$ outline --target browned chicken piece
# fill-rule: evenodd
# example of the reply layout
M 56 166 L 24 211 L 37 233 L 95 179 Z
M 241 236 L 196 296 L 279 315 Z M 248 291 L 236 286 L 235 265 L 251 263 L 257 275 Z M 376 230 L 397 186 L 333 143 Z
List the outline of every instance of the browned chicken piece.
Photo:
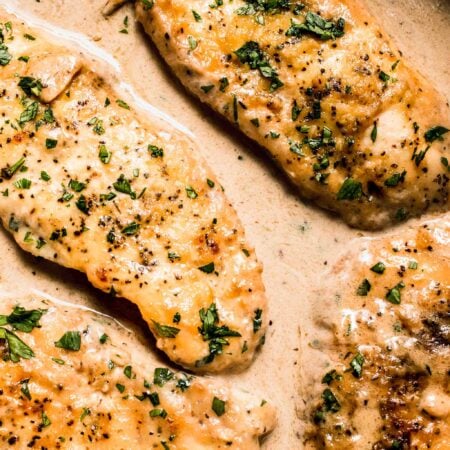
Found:
M 141 449 L 180 450 L 203 450 L 237 448 L 241 450 L 260 449 L 259 438 L 273 429 L 275 422 L 274 408 L 266 401 L 212 379 L 195 377 L 160 366 L 149 351 L 135 336 L 109 317 L 64 303 L 60 304 L 36 295 L 26 296 L 9 295 L 2 292 L 0 312 L 0 353 L 2 358 L 0 384 L 0 448 L 7 448 L 136 450 Z
M 0 12 L 1 29 L 0 60 L 0 77 L 2 89 L 0 100 L 1 125 L 0 140 L 0 216 L 5 227 L 24 250 L 62 265 L 84 272 L 95 287 L 135 302 L 157 340 L 157 344 L 173 361 L 193 370 L 217 372 L 229 368 L 243 368 L 252 361 L 256 349 L 263 340 L 267 323 L 266 302 L 260 267 L 252 247 L 245 240 L 243 229 L 220 184 L 200 156 L 192 142 L 179 132 L 133 107 L 119 97 L 109 82 L 90 68 L 94 64 L 75 51 L 51 44 L 48 38 L 13 17 Z
M 350 225 L 366 229 L 378 229 L 431 210 L 449 210 L 449 156 L 448 146 L 449 109 L 444 99 L 421 77 L 410 68 L 359 0 L 300 1 L 282 0 L 189 1 L 181 0 L 136 0 L 138 18 L 166 61 L 187 88 L 267 150 L 303 195 L 325 208 L 337 212 Z
M 306 419 L 311 425 L 308 430 L 307 448 L 327 449 L 420 450 L 430 449 L 441 450 L 450 449 L 450 217 L 411 229 L 404 233 L 381 238 L 366 239 L 340 261 L 335 268 L 332 277 L 326 277 L 328 286 L 319 297 L 322 301 L 318 323 L 320 328 L 329 330 L 327 338 L 316 340 L 313 344 L 316 350 L 308 350 L 310 357 L 315 351 L 317 365 L 305 370 L 314 376 L 304 379 L 307 404 Z M 328 364 L 322 364 L 319 352 L 328 354 Z

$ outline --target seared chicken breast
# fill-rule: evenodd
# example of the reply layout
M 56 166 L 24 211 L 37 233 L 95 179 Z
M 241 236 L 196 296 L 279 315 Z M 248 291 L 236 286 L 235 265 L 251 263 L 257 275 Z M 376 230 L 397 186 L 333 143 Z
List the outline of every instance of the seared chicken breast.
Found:
M 334 449 L 450 449 L 450 217 L 441 220 L 420 226 L 403 233 L 383 238 L 366 239 L 338 263 L 331 277 L 326 277 L 329 287 L 320 297 L 322 304 L 318 322 L 320 328 L 328 330 L 328 338 L 314 340 L 311 334 L 310 345 L 316 350 L 307 350 L 318 365 L 304 369 L 312 376 L 305 379 L 306 420 L 310 423 L 307 448 Z M 328 354 L 328 363 L 322 364 L 320 353 Z
M 250 363 L 258 346 L 263 340 L 267 322 L 266 303 L 260 265 L 252 248 L 245 239 L 242 227 L 222 188 L 189 139 L 172 128 L 134 108 L 116 94 L 110 83 L 90 68 L 94 64 L 75 51 L 52 44 L 37 31 L 21 23 L 15 17 L 1 14 L 0 78 L 1 82 L 0 118 L 0 216 L 5 227 L 24 250 L 62 265 L 84 272 L 95 287 L 135 302 L 156 338 L 158 347 L 177 363 L 196 371 L 218 371 L 228 368 L 242 368 Z
M 259 438 L 274 427 L 274 410 L 266 401 L 213 380 L 198 378 L 150 363 L 152 357 L 144 346 L 132 334 L 109 317 L 67 304 L 60 304 L 38 296 L 9 296 L 3 293 L 0 311 L 0 351 L 2 358 L 0 384 L 0 447 L 5 448 L 74 449 L 133 449 L 190 450 L 235 448 L 245 450 L 259 448 Z
M 337 212 L 350 225 L 366 229 L 378 229 L 430 210 L 448 210 L 449 153 L 448 148 L 449 109 L 444 99 L 421 77 L 410 68 L 382 30 L 366 12 L 363 4 L 356 0 L 303 1 L 279 0 L 192 1 L 176 0 L 137 0 L 136 5 L 138 18 L 166 61 L 187 88 L 267 150 L 303 195 L 325 208 Z

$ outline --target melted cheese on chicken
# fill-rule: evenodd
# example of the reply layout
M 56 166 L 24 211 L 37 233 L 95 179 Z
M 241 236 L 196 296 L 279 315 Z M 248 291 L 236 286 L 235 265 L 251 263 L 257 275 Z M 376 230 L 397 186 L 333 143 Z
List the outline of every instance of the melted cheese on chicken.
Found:
M 132 334 L 108 317 L 86 310 L 36 297 L 8 297 L 2 294 L 0 317 L 0 350 L 2 358 L 0 384 L 0 444 L 1 448 L 133 449 L 190 450 L 235 448 L 245 450 L 259 448 L 259 438 L 274 427 L 274 410 L 269 404 L 246 393 L 231 389 L 225 384 L 213 380 L 198 378 L 150 364 L 151 356 L 144 346 Z
M 90 63 L 81 55 L 66 48 L 54 46 L 36 30 L 30 29 L 11 16 L 1 14 L 2 30 L 0 53 L 1 94 L 0 99 L 0 217 L 19 245 L 28 252 L 86 273 L 91 283 L 98 288 L 136 303 L 157 340 L 157 344 L 173 361 L 197 371 L 219 371 L 229 367 L 243 367 L 249 364 L 263 339 L 267 322 L 265 293 L 261 278 L 261 266 L 244 237 L 243 229 L 220 184 L 186 137 L 156 121 L 151 121 L 117 96 L 107 81 L 88 67 Z
M 309 395 L 308 420 L 315 425 L 309 432 L 309 448 L 350 449 L 449 449 L 450 443 L 450 217 L 412 229 L 401 235 L 365 240 L 361 249 L 347 256 L 336 266 L 333 277 L 326 280 L 334 285 L 321 296 L 324 305 L 319 322 L 332 331 L 334 338 L 317 343 L 318 350 L 327 353 L 330 359 Z
M 323 207 L 338 212 L 350 225 L 368 229 L 380 228 L 433 209 L 448 209 L 449 156 L 447 131 L 450 126 L 448 106 L 427 82 L 410 69 L 384 33 L 364 11 L 364 6 L 357 0 L 302 1 L 276 0 L 196 1 L 172 0 L 136 1 L 138 17 L 173 71 L 193 93 L 240 128 L 243 132 L 267 149 L 304 196 L 312 199 Z

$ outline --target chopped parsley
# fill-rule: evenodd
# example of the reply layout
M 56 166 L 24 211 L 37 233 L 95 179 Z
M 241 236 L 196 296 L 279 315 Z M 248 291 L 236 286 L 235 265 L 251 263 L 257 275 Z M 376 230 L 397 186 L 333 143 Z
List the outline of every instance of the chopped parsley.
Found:
M 89 215 L 89 208 L 88 203 L 86 198 L 82 193 L 77 200 L 75 204 L 80 211 L 88 215 Z
M 255 127 L 259 128 L 260 124 L 260 123 L 258 118 L 252 118 L 254 119 L 250 119 L 250 121 Z
M 29 389 L 29 378 L 24 380 L 23 380 L 20 382 L 21 386 L 21 391 L 24 396 L 29 400 L 33 399 L 32 398 Z
M 443 140 L 443 135 L 450 131 L 450 130 L 442 126 L 436 126 L 431 128 L 424 133 L 425 140 L 430 143 L 434 142 L 436 140 Z
M 53 110 L 52 112 L 51 108 L 47 108 L 44 112 L 44 116 L 43 119 L 45 123 L 52 123 L 55 121 L 55 117 L 53 114 Z
M 50 238 L 51 241 L 55 241 L 59 239 L 60 238 L 65 237 L 67 236 L 67 232 L 66 228 L 61 228 L 63 229 L 55 230 L 51 233 Z
M 140 228 L 140 225 L 134 221 L 132 222 L 126 226 L 121 230 L 122 234 L 129 236 L 136 235 L 138 232 Z
M 214 262 L 211 262 L 207 264 L 199 267 L 197 268 L 201 271 L 208 274 L 213 273 L 215 269 L 215 265 Z
M 304 156 L 304 154 L 302 150 L 302 144 L 297 142 L 290 142 L 290 151 L 300 157 L 303 156 Z
M 180 257 L 177 253 L 173 252 L 168 252 L 168 256 L 169 260 L 173 262 L 173 261 L 181 259 L 180 258 Z
M 214 3 L 209 4 L 209 6 L 211 9 L 215 9 L 223 5 L 223 0 L 214 0 Z
M 179 312 L 176 312 L 173 317 L 172 321 L 174 322 L 172 323 L 179 323 L 181 320 L 181 316 Z
M 361 182 L 353 180 L 352 178 L 346 178 L 343 183 L 338 192 L 337 197 L 338 200 L 355 200 L 360 199 L 363 193 L 362 186 Z
M 91 415 L 91 410 L 88 408 L 84 407 L 83 410 L 82 414 L 80 416 L 80 422 L 82 422 L 86 416 Z
M 41 426 L 44 428 L 50 426 L 52 422 L 51 421 L 50 419 L 44 411 L 42 411 L 41 420 Z
M 199 312 L 200 318 L 202 325 L 198 329 L 203 338 L 204 341 L 208 341 L 209 345 L 209 354 L 202 359 L 196 362 L 196 367 L 200 367 L 213 361 L 216 356 L 222 354 L 224 345 L 229 345 L 229 341 L 225 338 L 230 337 L 240 337 L 241 335 L 239 332 L 232 330 L 227 326 L 223 325 L 218 327 L 219 319 L 215 303 L 213 303 L 207 308 L 202 308 Z
M 201 89 L 205 94 L 210 92 L 215 86 L 213 85 L 205 85 L 200 87 Z
M 323 40 L 334 39 L 344 36 L 345 19 L 340 18 L 335 22 L 326 20 L 317 14 L 309 11 L 306 15 L 304 23 L 298 23 L 292 20 L 290 28 L 286 32 L 286 36 L 291 36 L 300 37 L 305 34 L 311 34 Z
M 130 106 L 124 101 L 120 99 L 117 99 L 116 101 L 117 105 L 125 109 L 129 110 L 130 108 Z
M 228 78 L 224 77 L 222 77 L 219 81 L 219 89 L 221 92 L 225 92 L 225 89 L 228 87 L 229 83 Z
M 396 211 L 395 216 L 396 220 L 401 221 L 405 221 L 408 216 L 408 210 L 402 207 Z
M 8 48 L 7 46 L 2 43 L 0 45 L 0 66 L 4 66 L 8 65 L 12 58 L 12 55 L 9 53 Z
M 173 371 L 172 373 L 168 368 L 155 368 L 154 373 L 154 379 L 153 381 L 156 385 L 161 387 L 169 381 L 173 379 L 174 375 Z
M 358 287 L 356 293 L 359 296 L 367 296 L 371 289 L 371 285 L 369 281 L 370 280 L 364 279 Z
M 440 159 L 442 165 L 449 171 L 450 171 L 450 164 L 448 160 L 449 159 L 443 156 Z
M 25 98 L 22 102 L 23 105 L 25 109 L 24 110 L 21 114 L 18 121 L 20 126 L 23 127 L 26 123 L 35 119 L 37 115 L 39 107 L 39 102 L 35 101 Z
M 29 333 L 36 327 L 40 327 L 39 321 L 46 310 L 27 310 L 20 306 L 15 306 L 11 314 L 9 315 L 0 315 L 0 325 L 4 325 L 8 324 L 12 326 L 16 330 L 23 332 Z
M 47 138 L 45 142 L 46 148 L 47 149 L 52 149 L 56 148 L 58 141 L 56 139 L 48 138 Z
M 303 109 L 299 107 L 296 100 L 294 100 L 293 105 L 291 109 L 291 117 L 292 121 L 296 121 L 298 118 L 302 110 Z
M 414 148 L 413 154 L 411 160 L 414 160 L 416 166 L 419 167 L 421 163 L 424 159 L 430 147 L 431 146 L 428 146 L 424 149 L 426 150 L 421 150 L 417 152 L 417 147 L 415 150 Z
M 12 361 L 13 362 L 19 362 L 21 358 L 25 359 L 29 359 L 34 356 L 34 353 L 30 347 L 24 342 L 13 332 L 3 327 L 0 327 L 0 340 L 5 340 L 7 347 L 8 355 L 3 357 Z
M 192 51 L 196 49 L 198 45 L 198 43 L 196 39 L 192 36 L 189 36 L 188 39 L 189 47 Z
M 397 305 L 401 303 L 401 291 L 405 286 L 403 282 L 401 282 L 394 286 L 393 288 L 389 289 L 386 295 L 386 299 L 391 303 Z
M 128 365 L 124 368 L 123 372 L 124 374 L 127 378 L 131 379 L 133 375 L 132 371 L 132 367 L 129 365 Z
M 184 392 L 190 387 L 192 378 L 194 377 L 190 376 L 188 378 L 188 376 L 184 374 L 182 374 L 183 378 L 179 378 L 177 381 L 176 386 L 178 388 L 183 392 Z
M 259 12 L 263 12 L 267 13 L 274 14 L 278 13 L 284 10 L 289 10 L 291 5 L 291 0 L 245 0 L 247 5 L 237 9 L 235 14 L 242 15 L 253 15 Z
M 56 347 L 68 350 L 75 351 L 79 351 L 81 346 L 81 335 L 79 331 L 67 331 L 58 341 L 54 342 Z
M 15 182 L 14 181 L 14 186 L 18 189 L 28 189 L 30 188 L 32 183 L 31 180 L 25 178 L 21 178 L 23 179 L 20 179 Z
M 373 125 L 373 126 L 370 137 L 372 141 L 374 144 L 377 138 L 378 131 L 377 126 L 377 122 L 375 121 Z
M 14 216 L 11 216 L 8 225 L 9 229 L 16 232 L 18 231 L 20 226 L 20 222 L 17 220 L 16 220 Z
M 258 70 L 262 77 L 270 81 L 270 92 L 272 92 L 283 86 L 283 84 L 279 78 L 277 72 L 270 64 L 266 55 L 260 48 L 259 44 L 254 41 L 247 41 L 244 45 L 234 52 L 242 64 L 248 64 L 252 70 Z
M 378 274 L 383 274 L 386 268 L 385 264 L 382 262 L 378 262 L 370 268 L 370 270 Z
M 107 164 L 110 162 L 112 155 L 112 154 L 107 148 L 104 144 L 100 144 L 99 147 L 99 151 L 98 155 L 100 160 L 103 164 Z
M 148 150 L 151 154 L 151 157 L 154 158 L 162 157 L 164 156 L 164 152 L 163 149 L 153 145 L 148 145 Z
M 192 13 L 194 18 L 196 22 L 201 22 L 202 20 L 202 18 L 200 14 L 194 10 L 192 10 Z
M 88 121 L 88 125 L 91 126 L 93 126 L 93 130 L 95 134 L 101 135 L 105 133 L 105 131 L 102 120 L 97 118 L 98 117 L 94 117 Z
M 196 191 L 195 191 L 193 187 L 189 186 L 188 186 L 185 188 L 187 196 L 192 199 L 194 199 L 198 197 L 198 195 Z
M 82 182 L 72 179 L 69 182 L 68 187 L 72 189 L 74 191 L 78 193 L 85 189 L 86 188 L 86 184 Z
M 330 385 L 334 380 L 339 381 L 343 380 L 342 379 L 342 375 L 340 375 L 337 371 L 333 369 L 325 374 L 322 379 L 322 383 L 325 384 Z
M 132 190 L 130 182 L 126 179 L 125 178 L 124 174 L 121 174 L 117 181 L 113 183 L 113 186 L 116 191 L 122 193 L 129 195 L 132 199 L 136 199 L 136 193 Z
M 222 416 L 225 412 L 225 405 L 226 405 L 225 401 L 222 400 L 214 396 L 212 403 L 212 409 L 218 417 Z
M 26 76 L 27 77 L 21 77 L 18 86 L 22 89 L 25 94 L 29 96 L 33 96 L 33 95 L 37 97 L 41 94 L 43 87 L 43 86 L 40 80 L 36 79 L 35 78 Z
M 153 320 L 153 324 L 155 328 L 155 332 L 158 337 L 167 338 L 175 338 L 180 331 L 180 329 L 178 328 L 166 325 L 162 325 L 157 322 Z
M 147 11 L 151 9 L 154 5 L 154 0 L 140 0 L 141 4 L 142 3 L 144 11 Z
M 322 393 L 321 397 L 323 401 L 323 405 L 317 409 L 314 415 L 314 420 L 316 423 L 325 421 L 325 415 L 328 411 L 334 413 L 340 410 L 341 406 L 339 402 L 333 392 L 327 387 Z
M 330 389 L 325 389 L 322 394 L 322 398 L 324 401 L 326 411 L 336 412 L 340 410 L 340 404 L 335 396 Z
M 386 83 L 390 80 L 390 76 L 386 73 L 384 71 L 380 71 L 379 75 L 379 79 L 385 83 Z
M 352 368 L 352 373 L 356 378 L 360 378 L 362 374 L 363 365 L 365 360 L 363 355 L 361 353 L 357 353 L 351 361 L 350 364 L 351 370 Z
M 167 413 L 165 409 L 161 409 L 160 408 L 156 409 L 152 409 L 149 413 L 150 417 L 154 418 L 155 417 L 167 418 Z
M 407 173 L 404 169 L 401 173 L 397 172 L 396 172 L 384 181 L 384 185 L 388 187 L 394 187 L 398 185 L 400 183 L 404 182 Z
M 262 314 L 263 312 L 260 308 L 256 309 L 254 313 L 253 324 L 253 332 L 255 333 L 259 331 L 262 325 Z

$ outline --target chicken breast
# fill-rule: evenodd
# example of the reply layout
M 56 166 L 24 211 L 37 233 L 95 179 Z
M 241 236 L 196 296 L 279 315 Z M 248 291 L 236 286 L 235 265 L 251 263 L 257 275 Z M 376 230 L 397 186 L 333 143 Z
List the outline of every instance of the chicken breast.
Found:
M 318 365 L 306 369 L 311 377 L 305 378 L 306 420 L 310 423 L 307 448 L 334 449 L 450 449 L 450 216 L 412 229 L 400 235 L 364 240 L 336 266 L 332 277 L 326 277 L 329 286 L 320 297 L 322 303 L 317 315 L 319 329 L 328 330 L 324 337 L 318 332 L 308 356 Z M 326 363 L 319 353 L 329 355 Z
M 109 81 L 89 68 L 96 64 L 75 51 L 52 44 L 37 31 L 22 24 L 14 17 L 0 13 L 2 28 L 0 59 L 1 98 L 0 173 L 0 215 L 6 228 L 25 251 L 86 273 L 91 283 L 98 288 L 136 303 L 157 340 L 157 345 L 174 361 L 195 371 L 219 371 L 228 368 L 243 368 L 250 363 L 258 346 L 263 342 L 267 321 L 265 293 L 261 278 L 261 265 L 257 262 L 254 251 L 245 239 L 242 227 L 222 188 L 189 139 L 155 118 L 133 108 L 116 94 Z
M 135 336 L 109 317 L 67 304 L 56 303 L 37 296 L 19 296 L 2 293 L 0 324 L 0 351 L 2 355 L 0 386 L 0 444 L 2 448 L 77 449 L 135 449 L 190 450 L 235 448 L 244 450 L 260 448 L 258 439 L 274 427 L 274 409 L 265 401 L 213 380 L 198 378 L 150 363 L 152 356 Z
M 138 18 L 166 61 L 187 88 L 267 150 L 303 195 L 325 208 L 337 212 L 350 225 L 366 229 L 378 229 L 430 210 L 448 210 L 449 151 L 448 147 L 449 109 L 444 99 L 422 78 L 410 69 L 388 38 L 358 0 L 300 1 L 280 0 L 193 1 L 173 0 L 137 0 L 136 5 Z

